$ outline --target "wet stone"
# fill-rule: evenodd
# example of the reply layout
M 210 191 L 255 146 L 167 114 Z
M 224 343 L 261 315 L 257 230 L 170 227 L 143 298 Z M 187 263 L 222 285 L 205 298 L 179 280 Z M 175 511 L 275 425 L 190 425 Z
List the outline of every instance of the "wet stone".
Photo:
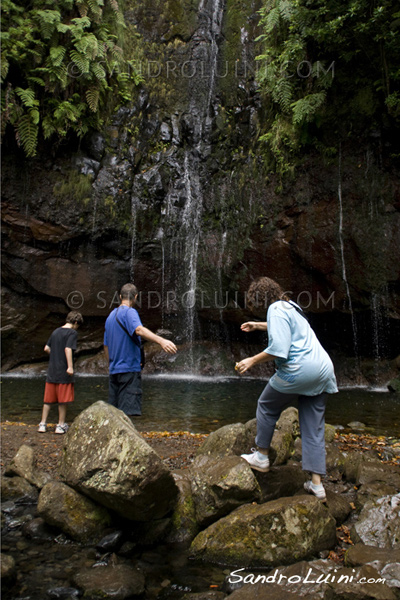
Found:
M 48 597 L 53 600 L 71 600 L 75 598 L 79 598 L 80 594 L 79 590 L 75 588 L 67 587 L 59 587 L 53 588 L 48 590 L 47 593 Z
M 96 546 L 97 550 L 105 551 L 107 552 L 116 550 L 121 544 L 123 536 L 123 534 L 121 531 L 117 531 L 104 536 Z

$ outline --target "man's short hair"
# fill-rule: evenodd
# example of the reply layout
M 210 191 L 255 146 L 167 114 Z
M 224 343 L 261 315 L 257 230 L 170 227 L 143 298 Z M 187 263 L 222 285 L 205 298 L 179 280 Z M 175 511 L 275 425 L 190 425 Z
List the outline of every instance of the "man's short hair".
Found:
M 120 296 L 122 301 L 123 300 L 134 301 L 137 295 L 138 295 L 138 291 L 137 287 L 133 284 L 132 283 L 128 283 L 124 285 L 123 285 L 120 291 Z
M 80 325 L 83 324 L 84 320 L 83 319 L 82 314 L 76 311 L 70 311 L 67 316 L 66 319 L 66 323 L 72 324 L 76 324 Z

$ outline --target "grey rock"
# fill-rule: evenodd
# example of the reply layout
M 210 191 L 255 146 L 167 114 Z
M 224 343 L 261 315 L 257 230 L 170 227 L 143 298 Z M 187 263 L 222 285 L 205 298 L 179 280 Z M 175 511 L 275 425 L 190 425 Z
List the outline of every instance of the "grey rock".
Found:
M 327 424 L 325 424 L 325 442 L 328 444 L 334 441 L 336 433 L 336 429 L 333 425 Z
M 352 429 L 362 431 L 366 429 L 366 425 L 364 423 L 357 421 L 353 421 L 349 423 L 346 425 Z
M 383 569 L 385 565 L 393 563 L 398 563 L 400 570 L 400 549 L 386 548 L 379 548 L 375 546 L 372 546 L 361 543 L 357 543 L 346 551 L 345 558 L 345 562 L 346 566 L 359 566 L 367 564 L 370 564 L 379 571 Z
M 105 140 L 102 134 L 95 132 L 85 138 L 85 145 L 88 151 L 90 156 L 96 161 L 100 162 L 103 156 L 105 148 Z
M 260 488 L 253 472 L 245 460 L 235 456 L 218 457 L 212 456 L 198 456 L 190 467 L 191 489 L 196 512 L 196 518 L 201 528 L 206 526 L 227 514 L 239 506 L 260 499 Z
M 78 589 L 69 587 L 58 587 L 56 588 L 50 588 L 47 592 L 48 597 L 53 600 L 72 600 L 75 598 L 79 598 L 81 594 Z
M 102 505 L 110 508 L 125 518 L 137 521 L 145 521 L 162 518 L 174 508 L 178 491 L 172 475 L 161 459 L 143 439 L 123 412 L 101 401 L 94 404 L 84 411 L 75 419 L 68 432 L 60 467 L 60 475 L 64 481 Z
M 354 527 L 359 537 L 364 544 L 381 548 L 387 548 L 400 549 L 400 494 L 392 496 L 388 496 L 367 502 L 360 513 L 359 520 L 355 523 Z
M 114 600 L 124 600 L 133 596 L 138 596 L 144 592 L 145 579 L 143 574 L 135 567 L 127 564 L 118 564 L 116 565 L 100 566 L 96 568 L 91 568 L 85 569 L 76 574 L 74 578 L 74 582 L 77 587 L 83 590 L 85 598 L 100 598 L 104 600 L 111 597 Z
M 58 528 L 64 533 L 74 539 L 83 542 L 98 538 L 106 527 L 110 525 L 111 519 L 107 510 L 103 507 L 97 505 L 92 501 L 63 483 L 59 482 L 49 482 L 42 490 L 39 497 L 38 506 L 38 511 L 41 517 L 50 525 Z
M 227 597 L 226 596 L 223 592 L 217 591 L 204 591 L 206 592 L 192 593 L 185 594 L 182 598 L 182 600 L 222 600 Z
M 27 445 L 22 445 L 17 452 L 5 472 L 5 476 L 16 475 L 22 477 L 35 486 L 40 489 L 50 481 L 51 479 L 50 475 L 36 468 L 36 459 L 34 449 Z
M 160 136 L 161 140 L 165 142 L 169 142 L 172 138 L 171 129 L 168 123 L 162 122 L 160 128 Z
M 120 546 L 122 542 L 123 536 L 123 531 L 116 531 L 109 534 L 104 537 L 97 543 L 96 548 L 101 551 L 108 552 L 116 550 Z
M 13 500 L 18 501 L 21 503 L 29 503 L 36 502 L 38 497 L 38 492 L 37 488 L 30 484 L 27 480 L 22 477 L 17 476 L 13 477 L 7 477 L 1 476 L 1 495 L 2 501 Z
M 22 531 L 25 537 L 33 540 L 40 541 L 50 541 L 55 538 L 56 534 L 46 523 L 44 519 L 40 517 L 33 519 L 25 525 L 23 526 Z
M 90 176 L 94 179 L 100 168 L 100 162 L 90 158 L 86 157 L 78 157 L 75 161 L 76 166 L 78 167 L 80 172 L 84 175 Z
M 370 500 L 375 500 L 382 497 L 387 496 L 396 495 L 397 490 L 394 486 L 386 484 L 382 482 L 372 482 L 374 483 L 365 484 L 361 486 L 357 492 L 357 503 L 361 508 Z
M 244 567 L 281 565 L 299 561 L 321 551 L 331 549 L 336 542 L 336 526 L 335 521 L 326 508 L 316 498 L 308 496 L 301 496 L 292 498 L 283 498 L 260 505 L 244 505 L 210 526 L 195 538 L 191 546 L 191 554 L 195 558 L 218 563 Z
M 16 578 L 17 574 L 16 566 L 15 561 L 13 557 L 2 552 L 0 556 L 1 562 L 1 577 L 2 589 L 3 591 L 8 587 L 12 585 Z
M 352 510 L 350 503 L 344 496 L 329 489 L 326 490 L 327 502 L 327 506 L 328 510 L 335 520 L 338 526 L 342 524 L 347 518 L 350 514 Z
M 267 502 L 284 497 L 292 496 L 297 493 L 304 494 L 304 484 L 307 479 L 307 475 L 299 466 L 288 465 L 284 465 L 277 467 L 272 467 L 268 473 L 254 472 L 261 489 L 261 502 Z
M 202 445 L 197 451 L 197 455 L 206 454 L 208 455 L 217 454 L 226 456 L 231 455 L 238 455 L 249 452 L 251 447 L 255 445 L 256 427 L 256 418 L 244 424 L 238 423 L 225 426 L 210 434 Z M 298 413 L 297 409 L 291 407 L 283 411 L 276 425 L 276 428 L 272 439 L 270 453 L 271 464 L 280 465 L 286 463 L 294 451 L 294 442 L 299 433 Z
M 237 423 L 224 426 L 213 432 L 209 435 L 197 451 L 195 455 L 218 455 L 222 456 L 235 455 L 239 455 L 248 451 L 249 447 L 254 443 L 254 437 L 242 423 Z

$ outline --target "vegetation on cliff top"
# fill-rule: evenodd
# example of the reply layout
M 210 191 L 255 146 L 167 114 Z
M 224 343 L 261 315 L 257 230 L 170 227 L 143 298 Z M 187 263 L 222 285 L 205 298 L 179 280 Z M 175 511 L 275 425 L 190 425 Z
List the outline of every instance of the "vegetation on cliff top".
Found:
M 341 2 L 334 0 L 264 0 L 260 13 L 263 32 L 259 39 L 264 48 L 260 56 L 259 81 L 267 102 L 270 106 L 267 130 L 261 139 L 273 154 L 277 170 L 282 173 L 289 170 L 300 150 L 312 146 L 327 154 L 336 153 L 338 141 L 367 132 L 379 137 L 383 130 L 392 131 L 400 125 L 400 13 L 398 3 L 394 0 L 348 0 Z
M 81 137 L 91 128 L 100 129 L 105 116 L 119 104 L 131 100 L 133 87 L 141 80 L 130 61 L 124 56 L 123 45 L 124 17 L 117 0 L 35 0 L 27 6 L 21 1 L 4 0 L 2 7 L 2 117 L 1 132 L 3 137 L 8 124 L 14 129 L 16 140 L 28 156 L 35 156 L 39 137 L 56 141 L 73 132 Z

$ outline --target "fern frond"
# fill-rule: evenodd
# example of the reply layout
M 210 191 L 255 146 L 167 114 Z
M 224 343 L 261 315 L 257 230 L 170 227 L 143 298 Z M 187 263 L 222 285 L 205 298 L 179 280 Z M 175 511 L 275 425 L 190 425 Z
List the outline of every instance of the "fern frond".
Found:
M 16 138 L 18 146 L 22 146 L 25 152 L 28 157 L 32 157 L 36 155 L 37 142 L 38 134 L 38 125 L 33 123 L 29 115 L 25 113 L 18 121 L 15 125 L 16 131 Z
M 76 3 L 79 13 L 81 17 L 86 17 L 89 9 L 87 4 L 85 3 L 87 2 L 77 0 Z
M 91 71 L 98 80 L 102 80 L 106 78 L 106 72 L 102 65 L 98 63 L 92 63 L 91 67 Z
M 1 58 L 1 81 L 4 82 L 4 81 L 7 76 L 9 68 L 9 63 L 4 55 Z
M 28 77 L 27 80 L 29 83 L 38 85 L 41 87 L 45 87 L 45 82 L 42 78 L 36 77 Z
M 90 64 L 89 58 L 83 55 L 75 50 L 71 50 L 70 53 L 71 60 L 75 63 L 79 70 L 81 74 L 84 74 L 89 72 Z
M 284 112 L 289 112 L 290 110 L 293 92 L 293 87 L 291 82 L 286 78 L 281 78 L 276 82 L 276 86 L 273 91 L 273 95 L 280 105 Z
M 266 17 L 265 22 L 265 30 L 267 34 L 272 32 L 273 30 L 279 26 L 279 24 L 281 16 L 279 9 L 280 8 L 273 8 Z
M 99 97 L 99 89 L 97 88 L 92 88 L 94 87 L 90 88 L 86 91 L 86 97 L 89 107 L 92 112 L 96 112 L 98 107 Z
M 313 120 L 314 116 L 317 111 L 324 103 L 326 99 L 326 92 L 320 92 L 305 96 L 292 104 L 293 115 L 292 119 L 294 124 L 300 124 L 303 122 L 310 122 Z
M 54 47 L 50 47 L 50 57 L 51 61 L 54 66 L 60 66 L 62 63 L 64 59 L 66 52 L 66 48 L 63 46 L 58 46 Z
M 46 9 L 48 10 L 37 10 L 36 14 L 38 18 L 40 30 L 42 35 L 44 39 L 50 39 L 57 28 L 57 26 L 61 20 L 61 16 L 59 11 Z
M 19 87 L 18 86 L 15 90 L 17 94 L 20 98 L 22 101 L 23 105 L 29 108 L 32 108 L 38 106 L 39 104 L 35 97 L 35 91 L 31 88 L 23 89 Z

